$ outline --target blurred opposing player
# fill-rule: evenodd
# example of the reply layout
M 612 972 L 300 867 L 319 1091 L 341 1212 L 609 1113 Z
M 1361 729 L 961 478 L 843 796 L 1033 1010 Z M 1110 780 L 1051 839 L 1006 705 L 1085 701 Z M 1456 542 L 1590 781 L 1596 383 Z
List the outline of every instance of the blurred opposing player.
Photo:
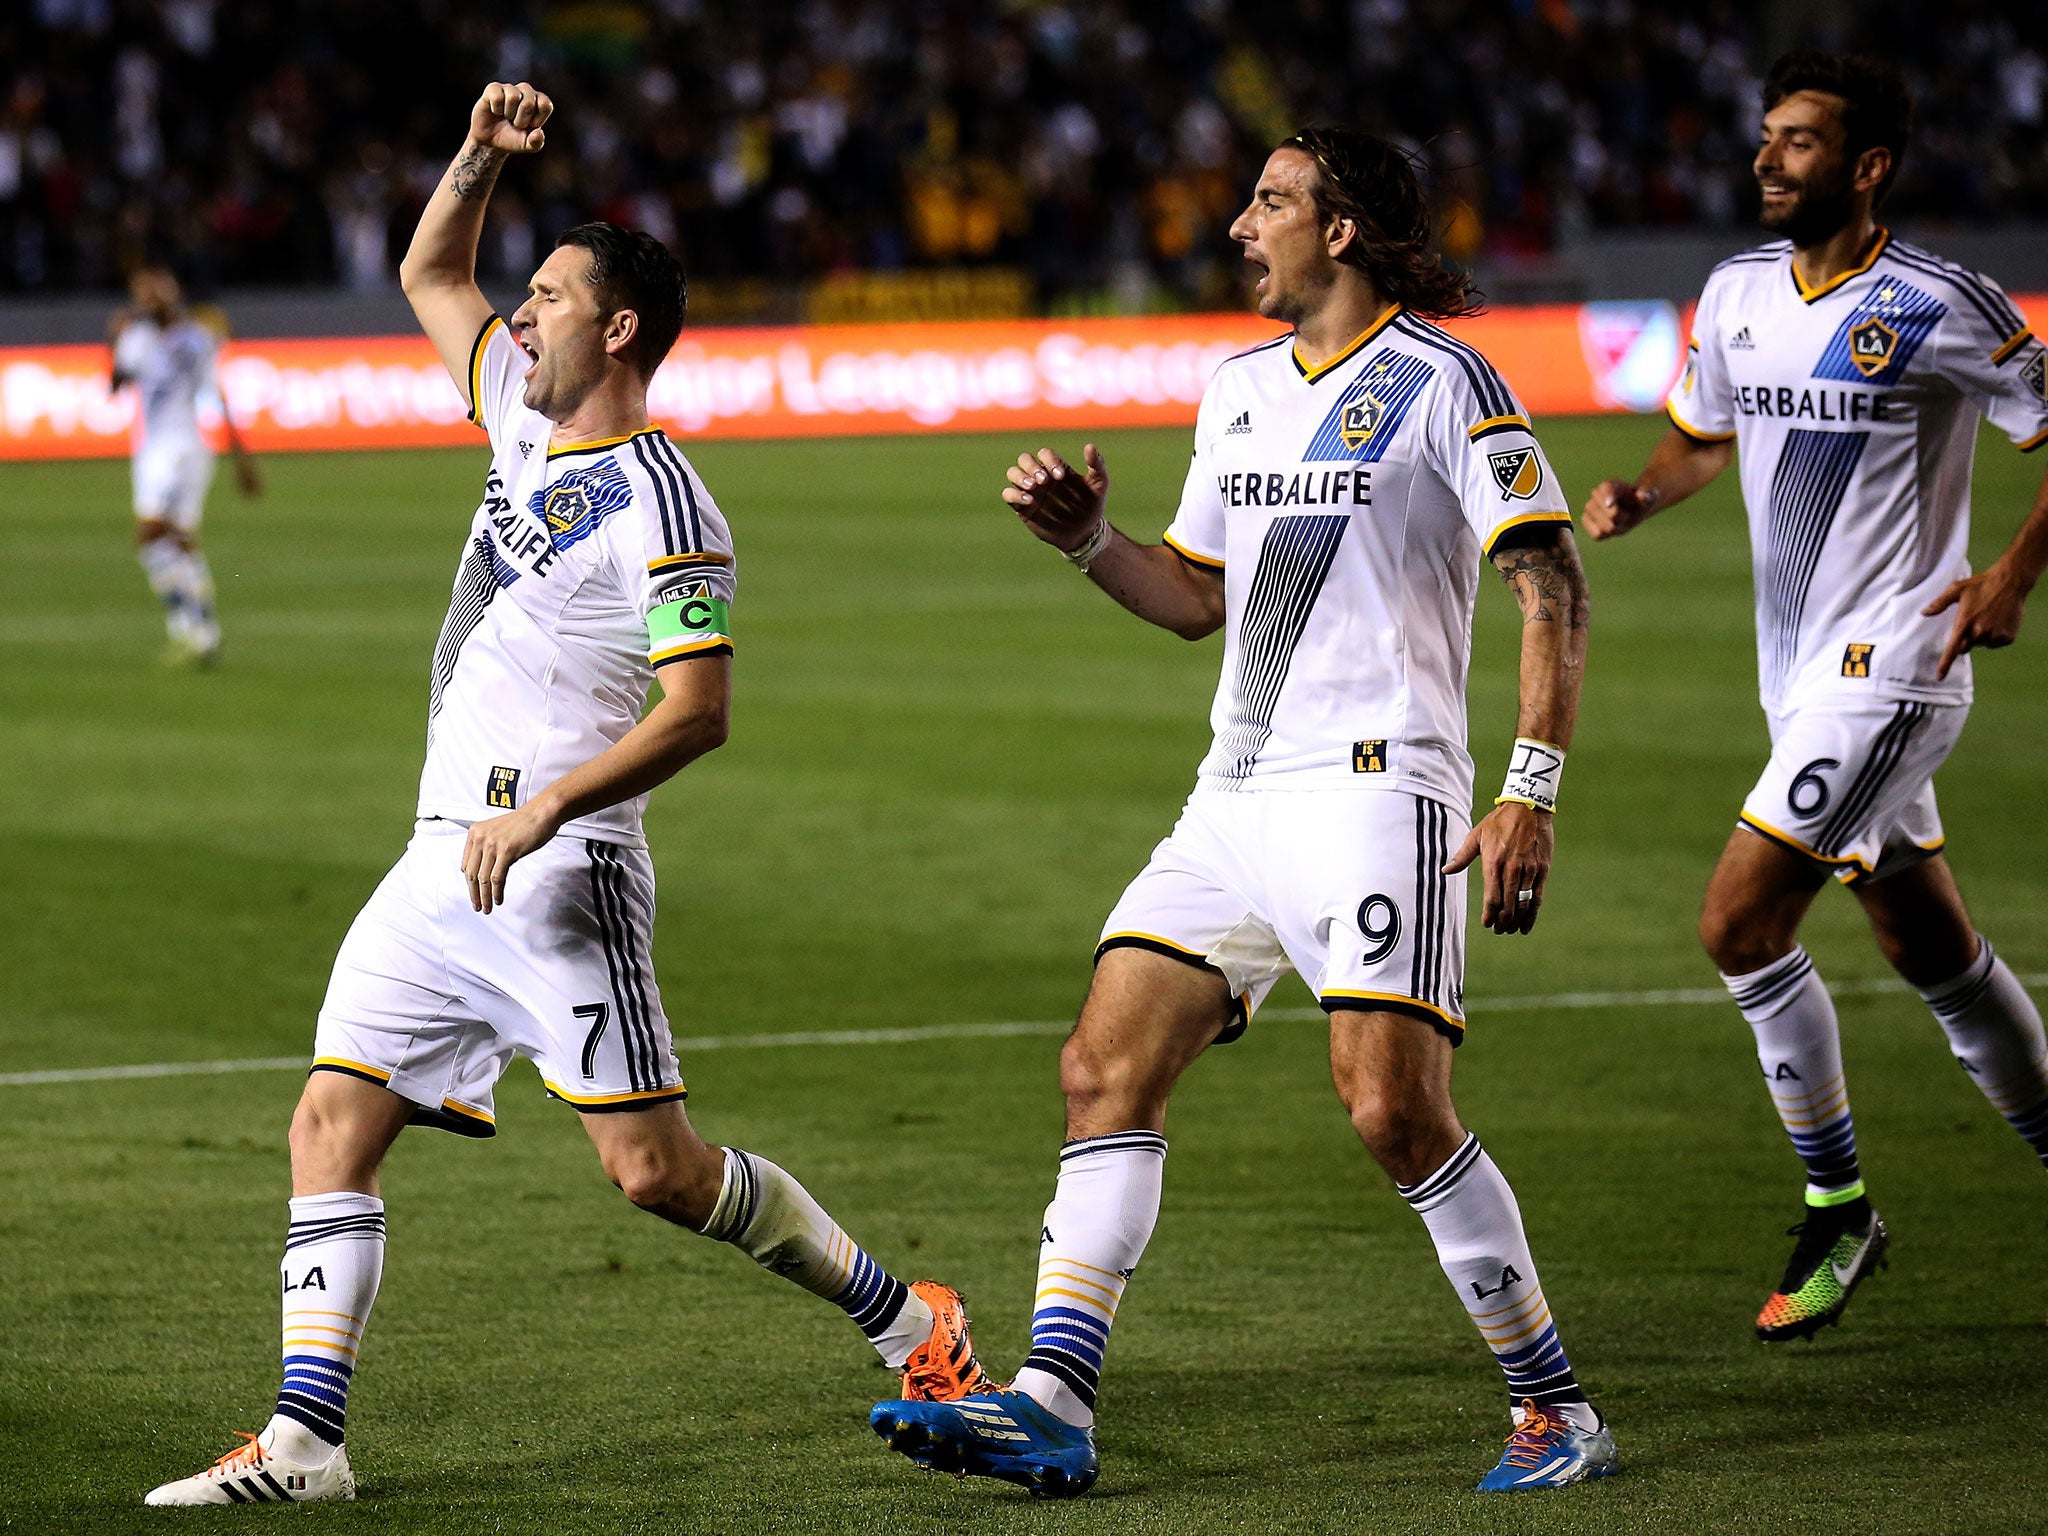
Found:
M 243 495 L 260 495 L 261 475 L 220 395 L 215 372 L 219 338 L 185 308 L 177 278 L 163 267 L 145 267 L 133 273 L 129 285 L 131 303 L 110 321 L 111 388 L 136 387 L 138 403 L 132 442 L 132 471 L 138 559 L 166 617 L 168 663 L 209 666 L 218 661 L 221 639 L 211 573 L 199 543 L 199 527 L 215 464 L 200 424 L 200 411 L 210 404 L 220 411 Z
M 2025 450 L 2048 444 L 2048 355 L 1995 283 L 1892 237 L 1873 219 L 1907 144 L 1911 109 L 1906 84 L 1894 68 L 1868 59 L 1802 52 L 1778 61 L 1765 86 L 1762 143 L 1755 161 L 1766 227 L 1786 237 L 1722 263 L 1700 297 L 1687 369 L 1668 399 L 1672 425 L 1638 480 L 1598 486 L 1584 515 L 1593 538 L 1614 538 L 1700 489 L 1739 455 L 1753 544 L 1760 684 L 1774 750 L 1708 883 L 1700 935 L 1755 1035 L 1768 1090 L 1806 1171 L 1805 1214 L 1786 1272 L 1755 1323 L 1766 1341 L 1808 1336 L 1839 1319 L 1853 1292 L 1881 1261 L 1889 1239 L 1862 1179 L 1833 1003 L 1796 935 L 1810 904 L 1831 873 L 1859 897 L 1884 956 L 1932 1008 L 1964 1069 L 2032 1147 L 2048 1161 L 2048 1047 L 2037 1008 L 1972 923 L 1945 858 L 1932 778 L 1961 734 L 1971 699 L 1970 649 L 2014 640 L 2028 593 L 2048 564 L 2048 484 L 2009 549 L 1981 574 L 1969 569 L 1970 477 L 1981 415 Z
M 508 156 L 541 150 L 551 102 L 528 85 L 491 85 L 473 108 L 469 139 L 426 208 L 401 274 L 417 316 L 489 437 L 493 454 L 432 664 L 427 754 L 414 839 L 343 940 L 317 1028 L 314 1065 L 292 1126 L 293 1199 L 283 1261 L 283 1382 L 267 1428 L 196 1476 L 158 1487 L 146 1502 L 160 1505 L 352 1498 L 355 1482 L 343 1444 L 348 1392 L 382 1269 L 386 1227 L 377 1169 L 408 1122 L 489 1137 L 493 1084 L 516 1053 L 534 1058 L 550 1095 L 576 1108 L 611 1180 L 640 1208 L 725 1243 L 847 1312 L 914 1396 L 958 1395 L 981 1384 L 958 1294 L 928 1281 L 909 1287 L 873 1262 L 784 1170 L 753 1153 L 705 1144 L 691 1127 L 650 952 L 656 886 L 640 823 L 648 792 L 726 739 L 735 563 L 725 520 L 694 471 L 647 416 L 646 386 L 681 329 L 686 294 L 682 270 L 654 237 L 599 223 L 565 231 L 509 324 L 493 313 L 473 277 L 487 198 Z M 642 717 L 657 671 L 664 696 Z
M 1093 1415 L 1108 1333 L 1160 1209 L 1168 1097 L 1178 1078 L 1208 1046 L 1234 1039 L 1287 968 L 1306 979 L 1330 1017 L 1332 1075 L 1361 1137 L 1427 1226 L 1446 1275 L 1506 1375 L 1514 1427 L 1482 1490 L 1554 1487 L 1616 1470 L 1615 1442 L 1565 1357 L 1508 1182 L 1453 1109 L 1451 1054 L 1463 1037 L 1464 868 L 1483 858 L 1483 924 L 1500 935 L 1533 929 L 1552 858 L 1555 793 L 1575 720 L 1587 635 L 1587 598 L 1565 503 L 1518 402 L 1483 356 L 1425 319 L 1469 312 L 1470 286 L 1433 259 L 1427 205 L 1407 158 L 1381 139 L 1318 128 L 1277 148 L 1231 232 L 1258 273 L 1257 310 L 1293 330 L 1221 366 L 1202 399 L 1183 500 L 1162 545 L 1135 544 L 1106 521 L 1107 466 L 1091 444 L 1079 469 L 1047 450 L 1019 459 L 1003 495 L 1026 524 L 1135 615 L 1190 639 L 1225 631 L 1214 740 L 1180 820 L 1106 921 L 1089 996 L 1060 1062 L 1068 1118 L 1055 1195 L 1043 1221 L 1031 1352 L 1012 1387 L 941 1405 L 884 1401 L 870 1423 L 892 1446 L 927 1466 L 999 1477 L 1054 1496 L 1082 1493 L 1096 1480 Z M 1522 703 L 1507 785 L 1487 816 L 1472 826 L 1465 688 L 1481 557 L 1497 566 L 1523 610 Z

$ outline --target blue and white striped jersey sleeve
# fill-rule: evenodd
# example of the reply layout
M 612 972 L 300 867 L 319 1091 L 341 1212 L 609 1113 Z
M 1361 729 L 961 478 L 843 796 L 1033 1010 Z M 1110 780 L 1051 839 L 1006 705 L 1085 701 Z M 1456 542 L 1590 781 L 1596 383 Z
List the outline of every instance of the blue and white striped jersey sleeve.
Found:
M 1957 269 L 1953 275 L 1957 299 L 1942 319 L 1937 338 L 1937 365 L 1943 376 L 1977 404 L 1991 422 L 2024 452 L 2048 444 L 2048 350 L 2001 288 L 1989 278 Z
M 732 540 L 724 516 L 688 461 L 658 429 L 636 435 L 620 453 L 632 469 L 638 491 L 629 515 L 609 524 L 613 560 L 626 592 L 632 594 L 648 635 L 648 660 L 651 666 L 733 652 L 731 608 L 737 586 Z

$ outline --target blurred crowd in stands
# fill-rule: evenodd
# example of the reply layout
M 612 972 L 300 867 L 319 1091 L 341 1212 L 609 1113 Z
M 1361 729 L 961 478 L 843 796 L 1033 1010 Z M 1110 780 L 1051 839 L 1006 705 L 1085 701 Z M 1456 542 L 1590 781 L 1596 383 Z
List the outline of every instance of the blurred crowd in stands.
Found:
M 598 216 L 653 230 L 705 280 L 804 281 L 846 270 L 993 265 L 1025 272 L 1046 307 L 1235 304 L 1239 267 L 1224 233 L 1269 146 L 1307 121 L 1346 121 L 1401 138 L 1429 162 L 1454 259 L 1535 259 L 1600 228 L 1747 226 L 1759 78 L 1772 51 L 1796 42 L 1865 46 L 1903 63 L 1918 93 L 1918 130 L 1891 211 L 1926 222 L 2048 217 L 2048 10 L 2039 0 L 1842 0 L 1830 5 L 1769 0 L 1186 0 L 8 0 L 0 6 L 0 292 L 105 289 L 145 254 L 168 258 L 195 284 L 385 286 L 483 81 L 532 79 L 558 102 L 546 153 L 506 175 L 493 206 L 483 259 L 487 273 L 523 279 L 561 226 Z

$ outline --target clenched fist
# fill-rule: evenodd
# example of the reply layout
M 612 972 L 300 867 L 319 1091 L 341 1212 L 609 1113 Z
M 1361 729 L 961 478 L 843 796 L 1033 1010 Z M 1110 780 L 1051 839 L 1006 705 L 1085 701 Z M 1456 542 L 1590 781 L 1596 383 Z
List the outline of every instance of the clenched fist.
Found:
M 504 154 L 535 153 L 545 146 L 544 125 L 554 111 L 551 99 L 527 82 L 515 84 L 493 83 L 487 86 L 472 110 L 470 137 L 475 144 Z

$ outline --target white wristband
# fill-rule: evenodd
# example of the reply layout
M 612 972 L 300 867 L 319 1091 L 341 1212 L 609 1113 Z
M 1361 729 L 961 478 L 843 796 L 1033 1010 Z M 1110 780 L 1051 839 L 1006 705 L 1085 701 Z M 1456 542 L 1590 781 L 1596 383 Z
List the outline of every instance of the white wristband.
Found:
M 1070 551 L 1062 551 L 1065 558 L 1085 574 L 1093 561 L 1098 558 L 1111 541 L 1113 531 L 1105 517 L 1082 544 Z
M 1562 749 L 1552 744 L 1528 738 L 1517 738 L 1514 744 L 1504 786 L 1494 804 L 1517 802 L 1545 812 L 1555 813 L 1557 792 L 1566 755 Z

